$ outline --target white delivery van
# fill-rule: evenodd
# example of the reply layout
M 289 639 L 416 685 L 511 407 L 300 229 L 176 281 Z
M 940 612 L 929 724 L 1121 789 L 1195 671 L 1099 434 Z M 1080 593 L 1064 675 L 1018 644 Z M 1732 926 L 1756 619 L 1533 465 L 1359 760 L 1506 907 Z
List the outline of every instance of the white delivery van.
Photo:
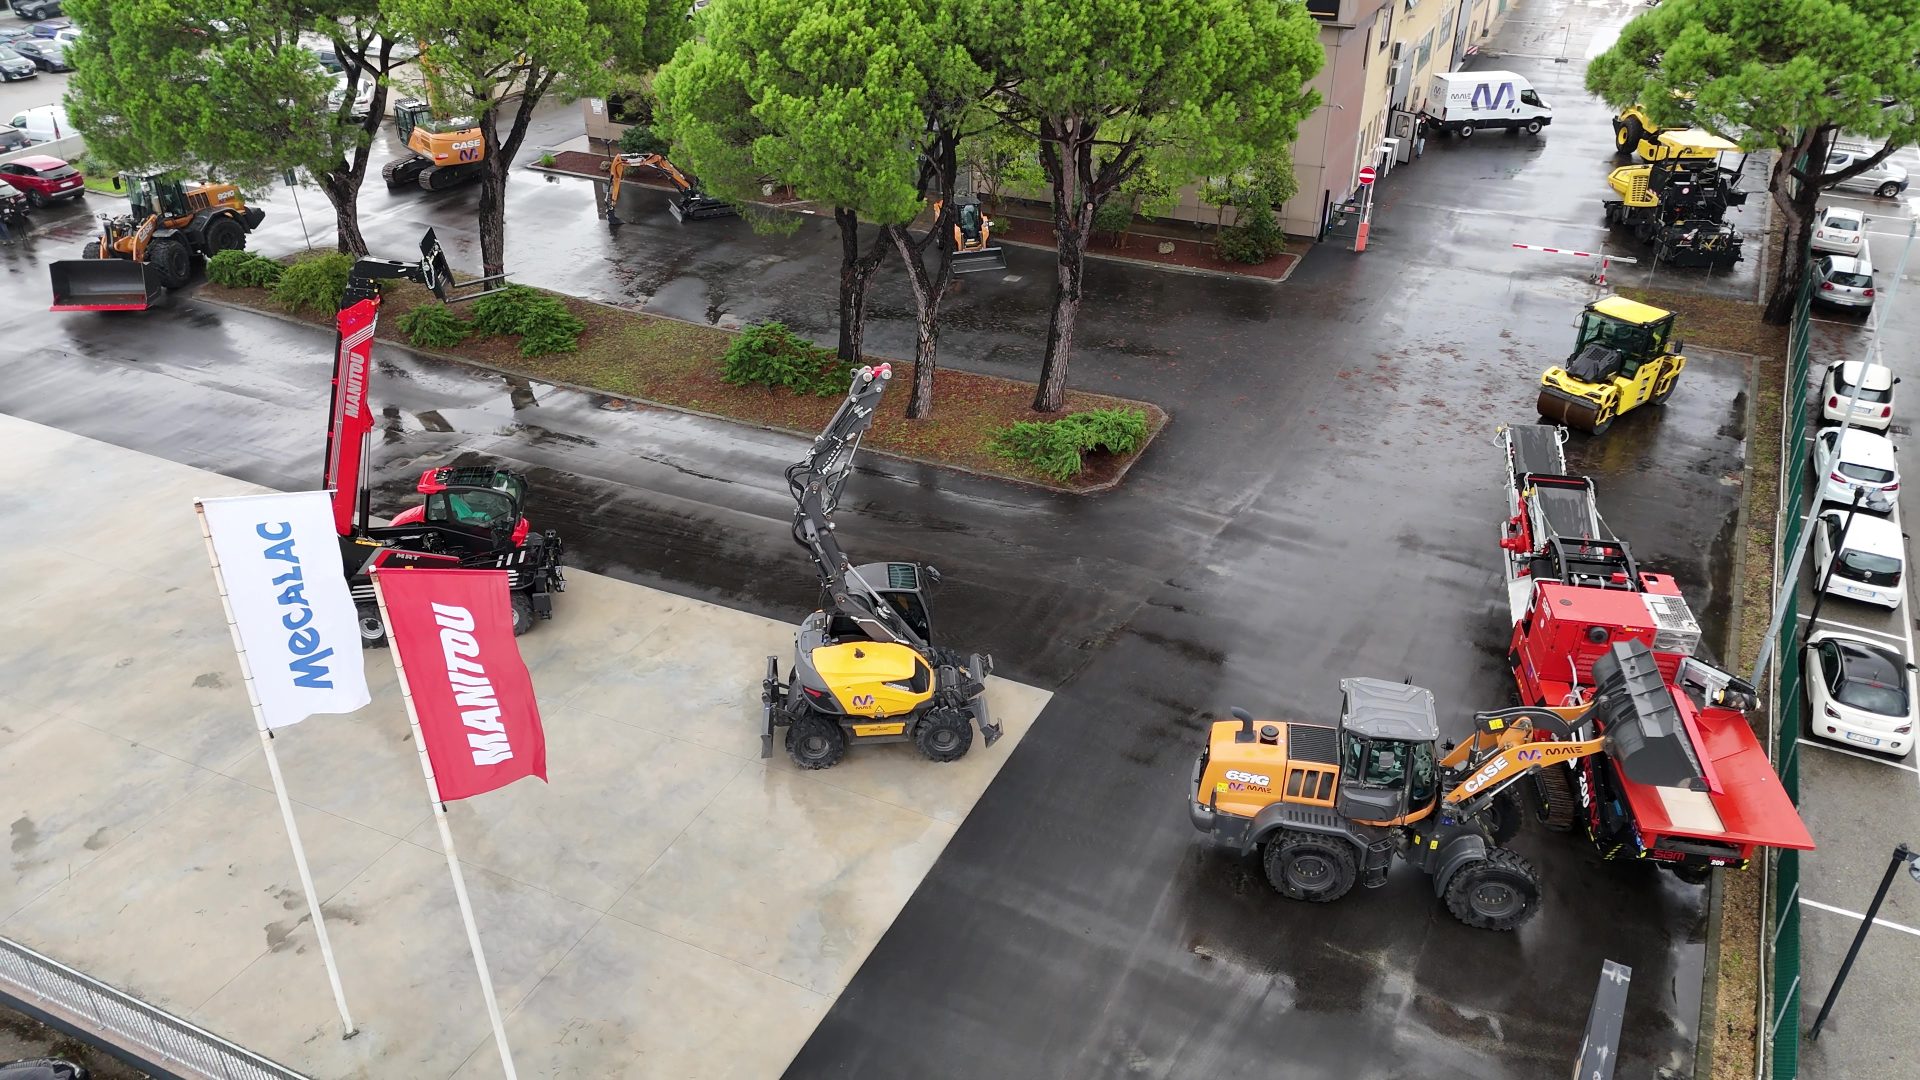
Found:
M 46 105 L 28 109 L 15 114 L 10 121 L 10 126 L 26 135 L 30 143 L 35 144 L 50 142 L 76 134 L 62 107 L 58 105 Z
M 1553 111 L 1540 98 L 1526 78 L 1510 71 L 1487 70 L 1432 74 L 1427 100 L 1420 114 L 1428 126 L 1437 130 L 1469 137 L 1478 129 L 1502 128 L 1536 134 L 1552 120 Z

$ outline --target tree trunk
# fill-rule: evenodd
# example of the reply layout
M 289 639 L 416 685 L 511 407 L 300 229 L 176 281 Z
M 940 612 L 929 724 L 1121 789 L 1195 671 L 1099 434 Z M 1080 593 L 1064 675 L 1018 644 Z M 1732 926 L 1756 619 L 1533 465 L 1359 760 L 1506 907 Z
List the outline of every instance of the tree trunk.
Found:
M 859 363 L 863 354 L 864 326 L 868 293 L 873 278 L 888 251 L 891 239 L 883 228 L 863 253 L 859 245 L 857 211 L 837 206 L 833 212 L 841 234 L 842 258 L 840 273 L 838 357 L 851 364 Z
M 913 378 L 906 413 L 907 419 L 924 419 L 932 413 L 938 337 L 938 314 L 944 288 L 944 274 L 930 274 L 921 259 L 924 240 L 915 241 L 908 225 L 888 225 L 886 229 L 905 265 L 916 308 L 916 336 Z M 934 237 L 947 216 L 945 208 L 932 225 Z
M 363 183 L 370 156 L 371 142 L 384 117 L 388 93 L 388 86 L 381 80 L 391 69 L 391 41 L 383 41 L 379 52 L 370 58 L 365 52 L 365 42 L 357 42 L 361 47 L 357 53 L 343 40 L 335 38 L 336 55 L 353 60 L 352 75 L 346 89 L 345 102 L 352 102 L 360 79 L 375 79 L 375 88 L 366 119 L 359 128 L 365 137 L 356 139 L 350 155 L 335 162 L 332 168 L 319 175 L 318 180 L 336 215 L 336 244 L 339 251 L 358 256 L 368 255 L 368 248 L 358 222 L 358 193 Z
M 337 235 L 336 239 L 337 249 L 341 252 L 357 256 L 365 256 L 368 252 L 367 244 L 360 230 L 357 213 L 357 200 L 359 181 L 364 175 L 365 156 L 363 151 L 360 157 L 360 170 L 357 174 L 350 163 L 343 161 L 338 169 L 329 171 L 317 178 L 322 189 L 335 211 Z
M 524 90 L 514 107 L 508 132 L 503 138 L 498 131 L 499 109 L 505 102 L 491 101 L 493 88 L 488 88 L 485 97 L 475 93 L 474 99 L 482 105 L 481 125 L 486 151 L 477 209 L 482 255 L 482 276 L 495 277 L 505 274 L 505 193 L 514 157 L 523 142 L 534 110 L 554 78 L 553 74 L 534 71 L 527 74 Z
M 1069 360 L 1072 350 L 1082 292 L 1086 240 L 1091 230 L 1095 206 L 1083 200 L 1076 206 L 1068 206 L 1056 187 L 1054 213 L 1057 244 L 1056 287 L 1045 352 L 1033 409 L 1040 412 L 1058 412 L 1064 405 Z

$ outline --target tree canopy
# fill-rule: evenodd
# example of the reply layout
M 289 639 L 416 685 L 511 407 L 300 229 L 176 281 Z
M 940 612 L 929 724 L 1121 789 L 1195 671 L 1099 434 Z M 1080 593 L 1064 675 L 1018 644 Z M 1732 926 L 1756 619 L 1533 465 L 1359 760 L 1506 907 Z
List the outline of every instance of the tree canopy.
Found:
M 1614 46 L 1591 62 L 1586 87 L 1617 109 L 1638 102 L 1658 124 L 1699 126 L 1736 141 L 1745 149 L 1770 149 L 1778 154 L 1768 186 L 1789 227 L 1787 241 L 1794 253 L 1804 250 L 1820 188 L 1876 165 L 1898 147 L 1920 139 L 1920 19 L 1911 0 L 1672 0 L 1629 22 Z M 1783 320 L 1801 271 L 1798 255 L 1781 259 L 1768 317 Z M 1844 169 L 1828 170 L 1826 150 L 1841 133 L 1879 142 L 1878 153 L 1855 157 Z

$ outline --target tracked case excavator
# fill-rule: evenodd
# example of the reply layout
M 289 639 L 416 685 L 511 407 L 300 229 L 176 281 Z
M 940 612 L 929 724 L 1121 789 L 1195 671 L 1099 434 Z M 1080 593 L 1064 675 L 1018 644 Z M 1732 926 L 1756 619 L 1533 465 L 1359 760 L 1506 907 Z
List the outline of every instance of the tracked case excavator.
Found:
M 940 579 L 934 567 L 901 561 L 854 564 L 838 543 L 833 517 L 862 439 L 891 378 L 890 364 L 856 369 L 848 393 L 806 457 L 790 466 L 784 474 L 795 502 L 792 535 L 813 561 L 821 587 L 820 608 L 804 618 L 796 633 L 793 666 L 783 682 L 777 656 L 768 656 L 762 687 L 762 757 L 770 756 L 776 727 L 786 727 L 785 746 L 791 760 L 802 769 L 823 769 L 838 764 L 851 744 L 910 742 L 929 760 L 942 763 L 958 760 L 970 750 L 976 728 L 988 747 L 1001 738 L 1002 728 L 991 718 L 984 684 L 993 667 L 992 657 L 934 646 L 928 592 Z

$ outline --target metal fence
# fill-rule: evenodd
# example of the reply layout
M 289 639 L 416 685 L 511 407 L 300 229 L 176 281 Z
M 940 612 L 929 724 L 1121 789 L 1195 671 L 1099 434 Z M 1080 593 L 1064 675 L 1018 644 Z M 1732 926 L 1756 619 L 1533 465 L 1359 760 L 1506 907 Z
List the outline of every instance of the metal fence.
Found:
M 307 1080 L 296 1072 L 238 1046 L 165 1011 L 141 1001 L 5 937 L 0 937 L 0 987 L 20 1000 L 98 1036 L 103 1041 L 183 1077 L 211 1080 Z
M 1798 1080 L 1799 1066 L 1801 984 L 1800 963 L 1800 851 L 1774 850 L 1767 857 L 1768 901 L 1763 912 L 1762 1002 L 1760 1020 L 1765 1051 L 1757 1067 L 1758 1075 L 1776 1080 Z M 1780 495 L 1775 549 L 1777 585 L 1805 528 L 1810 472 L 1800 465 L 1809 423 L 1806 389 L 1810 372 L 1810 319 L 1811 275 L 1803 269 L 1800 290 L 1792 316 L 1782 401 L 1783 417 L 1780 452 Z M 1785 613 L 1773 648 L 1772 729 L 1769 745 L 1774 764 L 1788 796 L 1798 805 L 1800 719 L 1803 706 L 1801 657 L 1796 645 L 1798 630 L 1798 589 L 1784 589 Z

